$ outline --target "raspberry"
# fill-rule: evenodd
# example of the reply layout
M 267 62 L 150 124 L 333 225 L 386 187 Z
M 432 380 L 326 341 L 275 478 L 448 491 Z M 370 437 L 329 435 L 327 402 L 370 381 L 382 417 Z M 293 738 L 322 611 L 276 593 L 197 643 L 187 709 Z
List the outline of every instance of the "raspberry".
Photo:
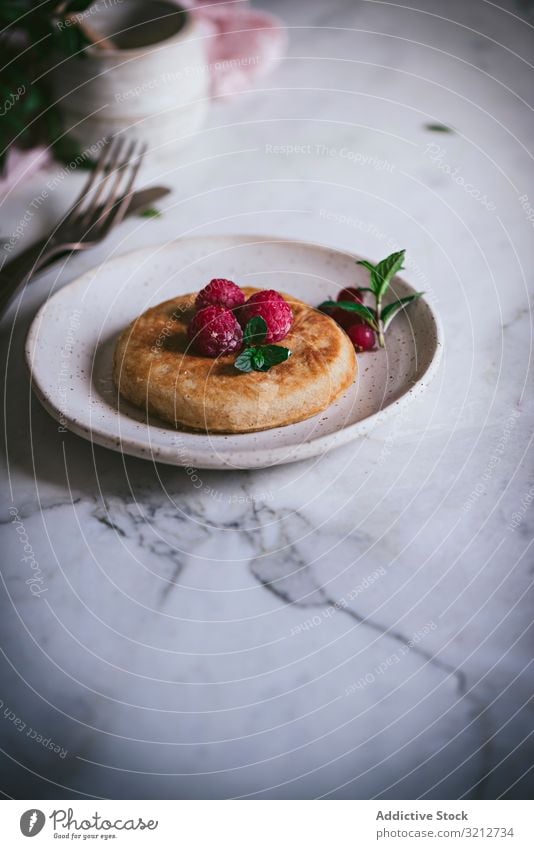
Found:
M 243 328 L 252 317 L 261 316 L 265 321 L 268 327 L 265 343 L 270 344 L 280 341 L 288 334 L 293 322 L 293 313 L 290 305 L 276 290 L 263 290 L 252 295 L 238 312 L 239 320 Z
M 208 306 L 221 306 L 231 310 L 244 304 L 245 300 L 245 296 L 241 289 L 232 281 L 222 278 L 215 278 L 197 294 L 195 305 L 198 310 L 202 309 Z
M 369 325 L 361 323 L 355 324 L 347 330 L 347 334 L 351 340 L 356 350 L 360 352 L 371 350 L 375 344 L 375 334 L 373 330 Z
M 214 358 L 220 355 L 233 353 L 241 348 L 243 337 L 242 329 L 231 311 L 220 306 L 208 306 L 198 311 L 193 317 L 188 326 L 188 338 L 194 350 L 197 354 Z
M 353 287 L 346 287 L 340 291 L 337 297 L 337 301 L 349 301 L 359 303 L 363 303 L 364 298 L 363 294 L 360 289 Z

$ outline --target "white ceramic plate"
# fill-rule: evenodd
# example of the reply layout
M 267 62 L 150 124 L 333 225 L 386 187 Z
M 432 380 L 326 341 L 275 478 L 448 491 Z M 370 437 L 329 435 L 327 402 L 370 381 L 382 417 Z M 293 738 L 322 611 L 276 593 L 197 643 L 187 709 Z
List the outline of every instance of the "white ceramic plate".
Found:
M 197 290 L 213 277 L 228 277 L 239 284 L 284 290 L 315 306 L 345 285 L 367 285 L 368 273 L 355 263 L 355 256 L 313 244 L 266 237 L 242 236 L 194 237 L 124 255 L 93 269 L 54 295 L 39 311 L 28 334 L 26 353 L 35 392 L 48 412 L 70 430 L 105 447 L 158 462 L 202 468 L 257 468 L 305 459 L 344 444 L 371 430 L 377 419 L 392 414 L 427 386 L 437 367 L 441 348 L 441 334 L 437 320 L 428 302 L 422 298 L 395 319 L 386 336 L 387 349 L 360 355 L 358 379 L 344 397 L 321 414 L 298 424 L 251 434 L 210 436 L 176 431 L 123 401 L 119 403 L 111 375 L 113 350 L 118 335 L 129 322 L 149 307 L 176 295 Z M 391 286 L 399 297 L 414 292 L 411 286 L 397 278 Z

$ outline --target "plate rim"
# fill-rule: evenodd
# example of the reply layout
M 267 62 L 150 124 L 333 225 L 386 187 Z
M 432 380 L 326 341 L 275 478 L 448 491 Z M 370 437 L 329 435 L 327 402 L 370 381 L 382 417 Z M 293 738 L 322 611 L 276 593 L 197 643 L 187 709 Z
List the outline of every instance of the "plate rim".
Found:
M 338 247 L 298 238 L 261 234 L 200 234 L 179 238 L 133 250 L 99 263 L 74 278 L 41 304 L 32 321 L 25 340 L 25 361 L 29 374 L 31 388 L 45 410 L 68 430 L 85 439 L 102 447 L 142 459 L 183 468 L 194 465 L 199 468 L 232 470 L 262 468 L 304 460 L 346 444 L 370 431 L 379 419 L 383 420 L 397 414 L 399 410 L 424 391 L 434 378 L 440 365 L 443 351 L 443 330 L 441 322 L 430 301 L 424 297 L 424 302 L 434 325 L 434 347 L 427 367 L 414 384 L 395 401 L 366 417 L 326 435 L 321 435 L 292 447 L 268 448 L 255 447 L 217 451 L 210 445 L 206 450 L 198 450 L 184 463 L 175 453 L 171 458 L 164 448 L 154 447 L 149 440 L 132 437 L 118 437 L 98 427 L 86 426 L 56 406 L 42 389 L 34 374 L 33 362 L 42 318 L 51 303 L 61 298 L 66 290 L 81 288 L 97 269 L 117 264 L 151 252 L 171 249 L 185 242 L 234 240 L 244 243 L 274 243 L 303 246 L 317 250 L 326 250 L 355 260 L 362 259 L 361 255 Z M 223 434 L 194 434 L 208 440 L 225 439 Z M 396 275 L 403 285 L 415 292 L 415 287 L 401 276 Z M 260 460 L 263 454 L 269 454 L 267 463 Z M 185 432 L 169 428 L 163 429 L 179 434 Z M 231 434 L 235 438 L 241 435 Z

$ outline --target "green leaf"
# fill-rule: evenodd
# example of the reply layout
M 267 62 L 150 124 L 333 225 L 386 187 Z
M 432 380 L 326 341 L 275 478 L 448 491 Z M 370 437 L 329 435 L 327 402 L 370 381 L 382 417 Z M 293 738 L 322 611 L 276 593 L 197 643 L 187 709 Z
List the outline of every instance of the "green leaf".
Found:
M 265 340 L 268 330 L 267 324 L 264 318 L 260 316 L 256 316 L 248 321 L 244 331 L 244 343 L 246 346 L 255 345 L 261 345 Z
M 267 345 L 260 347 L 253 347 L 245 348 L 239 355 L 235 361 L 234 366 L 239 370 L 245 372 L 257 371 L 266 372 L 272 367 L 281 363 L 288 359 L 291 355 L 291 351 L 285 347 L 273 345 Z
M 282 346 L 272 345 L 266 345 L 256 350 L 262 353 L 264 361 L 261 366 L 256 363 L 256 369 L 264 372 L 269 370 L 272 367 L 285 361 L 290 357 L 292 352 L 289 349 Z
M 428 123 L 424 125 L 426 130 L 434 132 L 445 133 L 454 133 L 454 130 L 448 126 L 440 123 Z
M 333 308 L 341 308 L 349 312 L 355 313 L 364 319 L 372 328 L 376 330 L 378 329 L 375 311 L 364 305 L 356 302 L 348 301 L 326 301 L 319 305 L 318 309 Z
M 254 366 L 253 362 L 254 356 L 254 348 L 247 348 L 242 351 L 236 359 L 234 363 L 235 368 L 241 371 L 246 372 L 250 372 L 254 370 Z
M 162 214 L 161 211 L 153 207 L 148 208 L 143 210 L 138 213 L 138 216 L 144 218 L 156 218 L 161 217 Z
M 361 260 L 356 262 L 356 264 L 360 265 L 368 269 L 371 273 L 374 272 L 375 268 L 374 264 L 373 264 L 366 260 Z
M 401 298 L 383 308 L 381 314 L 381 319 L 383 323 L 383 329 L 385 331 L 395 316 L 408 305 L 423 295 L 423 291 L 418 293 Z
M 254 370 L 261 370 L 265 363 L 265 359 L 262 347 L 255 347 L 251 349 L 253 350 L 252 359 L 252 363 Z
M 90 0 L 24 0 L 0 0 L 0 51 L 3 60 L 0 72 L 0 99 L 1 113 L 0 142 L 2 147 L 13 144 L 20 148 L 26 148 L 38 144 L 53 146 L 57 156 L 66 161 L 69 155 L 59 137 L 63 131 L 54 116 L 59 110 L 53 104 L 50 68 L 58 61 L 82 50 L 89 42 L 87 37 L 78 26 L 60 26 L 69 13 L 82 14 L 92 5 Z
M 376 265 L 372 279 L 374 276 L 374 282 L 372 281 L 377 298 L 381 298 L 387 290 L 392 279 L 402 268 L 405 255 L 405 249 L 393 253 Z
M 22 103 L 25 113 L 30 113 L 36 110 L 46 102 L 42 91 L 36 87 L 32 87 L 23 98 Z

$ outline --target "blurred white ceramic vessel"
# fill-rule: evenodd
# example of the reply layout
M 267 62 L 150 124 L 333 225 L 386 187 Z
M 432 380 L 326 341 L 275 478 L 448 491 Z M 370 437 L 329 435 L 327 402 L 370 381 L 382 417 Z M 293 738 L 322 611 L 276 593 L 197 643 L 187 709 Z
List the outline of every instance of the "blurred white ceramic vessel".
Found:
M 70 59 L 60 64 L 54 71 L 55 93 L 64 116 L 66 129 L 87 148 L 101 143 L 104 138 L 119 133 L 131 134 L 147 143 L 150 153 L 165 157 L 187 141 L 202 124 L 207 109 L 209 93 L 209 72 L 201 24 L 185 10 L 162 0 L 99 0 L 82 17 L 92 28 L 111 42 L 111 47 L 89 46 L 82 56 Z

